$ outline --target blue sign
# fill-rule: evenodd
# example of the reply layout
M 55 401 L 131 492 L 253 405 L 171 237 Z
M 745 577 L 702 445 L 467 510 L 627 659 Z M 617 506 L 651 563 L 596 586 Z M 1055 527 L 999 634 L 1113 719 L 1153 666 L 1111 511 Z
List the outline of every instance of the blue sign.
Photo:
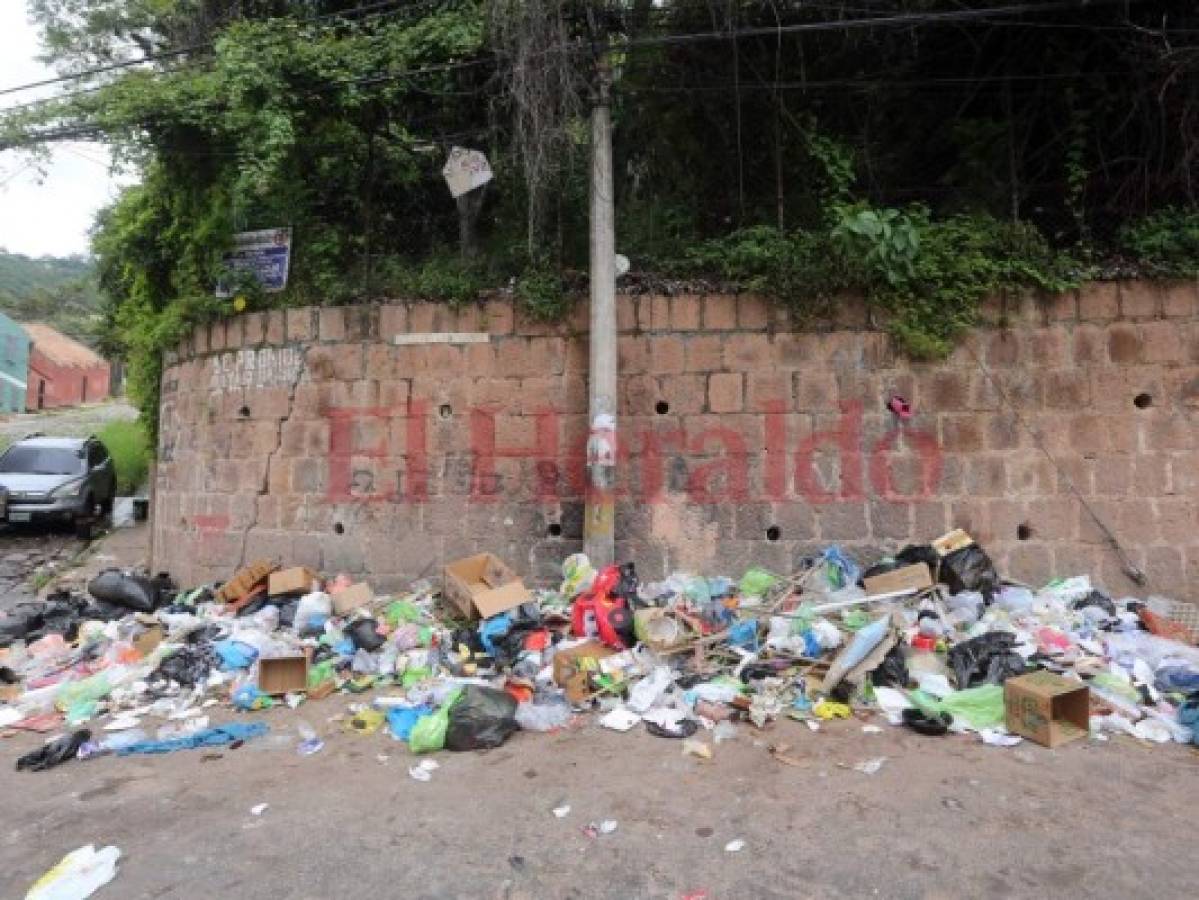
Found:
M 282 228 L 239 233 L 234 235 L 234 249 L 223 256 L 223 263 L 228 275 L 217 284 L 216 297 L 232 297 L 233 289 L 229 282 L 238 280 L 234 277 L 244 273 L 252 276 L 267 293 L 281 292 L 287 285 L 290 263 L 291 228 Z

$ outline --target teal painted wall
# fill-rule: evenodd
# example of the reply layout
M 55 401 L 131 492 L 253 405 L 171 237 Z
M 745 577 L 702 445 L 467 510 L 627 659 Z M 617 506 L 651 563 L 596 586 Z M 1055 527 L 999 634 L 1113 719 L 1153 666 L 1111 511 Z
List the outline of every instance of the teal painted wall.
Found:
M 0 312 L 0 414 L 24 412 L 25 406 L 30 344 L 29 337 L 20 325 Z

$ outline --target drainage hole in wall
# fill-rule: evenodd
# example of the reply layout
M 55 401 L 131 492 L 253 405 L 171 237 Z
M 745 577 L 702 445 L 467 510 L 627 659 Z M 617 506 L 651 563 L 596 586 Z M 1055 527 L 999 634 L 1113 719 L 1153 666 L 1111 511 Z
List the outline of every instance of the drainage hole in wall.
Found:
M 333 529 L 335 533 L 339 535 L 344 534 L 345 528 L 343 524 L 339 522 L 334 524 Z
M 1017 526 L 1016 533 L 1017 539 L 1020 541 L 1028 541 L 1032 536 L 1033 530 L 1029 525 L 1021 523 Z
M 248 406 L 242 405 L 238 411 L 239 417 L 244 418 L 250 418 L 251 412 Z
M 665 401 L 658 401 L 655 406 L 655 410 L 658 415 L 665 415 L 669 413 L 670 409 L 669 403 Z
M 441 419 L 449 419 L 452 415 L 452 407 L 448 404 L 444 404 L 439 407 L 438 414 Z
M 562 526 L 558 523 L 550 523 L 547 528 L 547 532 L 550 537 L 559 537 L 562 533 Z
M 1133 403 L 1136 408 L 1141 409 L 1146 409 L 1152 406 L 1153 402 L 1153 399 L 1151 395 L 1147 393 L 1140 393 L 1134 398 Z
M 765 534 L 767 541 L 774 542 L 779 540 L 781 535 L 781 531 L 779 527 L 775 525 L 767 527 Z

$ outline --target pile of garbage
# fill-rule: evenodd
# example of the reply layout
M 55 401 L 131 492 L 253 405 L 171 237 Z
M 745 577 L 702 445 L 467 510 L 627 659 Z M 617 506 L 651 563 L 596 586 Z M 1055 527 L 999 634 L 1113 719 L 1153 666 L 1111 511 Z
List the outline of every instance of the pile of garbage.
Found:
M 1199 743 L 1199 661 L 1192 607 L 1163 598 L 1111 598 L 1079 575 L 1034 589 L 1001 578 L 983 548 L 960 530 L 924 546 L 911 546 L 864 569 L 835 546 L 781 574 L 752 567 L 737 579 L 675 574 L 661 581 L 641 582 L 633 564 L 597 568 L 579 553 L 565 559 L 557 590 L 531 590 L 504 561 L 485 553 L 446 565 L 440 585 L 421 580 L 400 596 L 377 596 L 367 584 L 261 560 L 225 582 L 181 591 L 169 578 L 109 569 L 89 583 L 87 596 L 62 592 L 0 618 L 0 729 L 51 734 L 45 745 L 17 760 L 17 768 L 38 771 L 78 758 L 155 754 L 256 742 L 305 754 L 319 753 L 327 741 L 384 733 L 416 753 L 494 749 L 518 731 L 546 732 L 596 723 L 619 732 L 640 727 L 658 738 L 679 741 L 684 753 L 708 760 L 720 742 L 794 718 L 817 732 L 825 719 L 876 718 L 932 738 L 963 733 L 1002 747 L 1028 739 L 1051 748 L 1080 737 L 1100 741 L 1122 734 L 1145 742 Z M 317 704 L 334 693 L 353 695 L 346 712 L 327 718 L 323 732 L 306 722 L 271 732 L 272 708 Z M 437 764 L 428 759 L 409 772 L 426 781 Z

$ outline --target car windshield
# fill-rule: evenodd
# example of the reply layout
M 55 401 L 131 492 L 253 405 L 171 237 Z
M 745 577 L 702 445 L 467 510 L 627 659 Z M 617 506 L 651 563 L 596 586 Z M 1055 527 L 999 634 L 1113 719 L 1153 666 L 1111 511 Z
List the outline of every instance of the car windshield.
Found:
M 0 473 L 40 474 L 49 475 L 69 475 L 84 472 L 84 462 L 76 452 L 69 449 L 26 446 L 19 445 L 10 448 L 0 459 Z

